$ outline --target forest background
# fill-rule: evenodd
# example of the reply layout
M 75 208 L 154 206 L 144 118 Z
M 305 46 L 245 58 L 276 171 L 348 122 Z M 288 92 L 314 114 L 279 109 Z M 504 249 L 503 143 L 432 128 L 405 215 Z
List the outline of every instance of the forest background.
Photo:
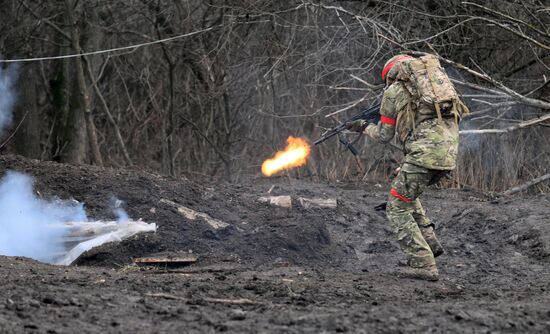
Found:
M 412 51 L 437 53 L 472 112 L 461 124 L 460 164 L 448 186 L 470 187 L 486 191 L 501 191 L 550 173 L 550 17 L 550 7 L 541 0 L 493 0 L 468 2 L 452 0 L 333 1 L 201 0 L 50 0 L 3 0 L 0 9 L 0 53 L 2 57 L 2 99 L 6 100 L 11 80 L 14 94 L 13 119 L 5 126 L 0 143 L 2 151 L 37 159 L 79 164 L 140 168 L 168 175 L 234 181 L 259 177 L 261 162 L 283 146 L 288 135 L 315 139 L 327 129 L 377 102 L 383 94 L 380 73 L 385 60 L 398 53 Z M 284 173 L 294 176 L 319 179 L 384 181 L 402 159 L 400 151 L 360 138 L 355 145 L 361 150 L 357 160 L 334 139 L 314 148 L 307 166 Z M 83 53 L 87 56 L 10 63 L 4 60 L 38 58 Z M 549 191 L 548 186 L 540 182 L 531 191 Z M 94 53 L 134 45 L 142 45 L 115 51 Z M 351 141 L 356 135 L 346 134 Z

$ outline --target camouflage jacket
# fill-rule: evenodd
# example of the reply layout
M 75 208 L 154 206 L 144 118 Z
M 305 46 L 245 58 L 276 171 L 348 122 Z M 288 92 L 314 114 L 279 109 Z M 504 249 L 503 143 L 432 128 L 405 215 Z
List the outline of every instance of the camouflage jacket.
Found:
M 403 82 L 397 81 L 388 87 L 383 96 L 380 109 L 381 119 L 377 125 L 371 124 L 365 129 L 365 133 L 370 137 L 382 143 L 388 143 L 394 136 L 397 131 L 403 133 L 404 129 L 407 134 L 400 138 L 403 142 L 405 157 L 405 162 L 430 169 L 437 170 L 451 170 L 455 168 L 458 150 L 458 126 L 454 118 L 445 118 L 440 122 L 435 114 L 427 117 L 425 110 L 418 110 L 420 104 L 413 100 Z M 413 129 L 406 129 L 400 128 L 403 118 L 406 112 L 412 112 L 414 123 Z

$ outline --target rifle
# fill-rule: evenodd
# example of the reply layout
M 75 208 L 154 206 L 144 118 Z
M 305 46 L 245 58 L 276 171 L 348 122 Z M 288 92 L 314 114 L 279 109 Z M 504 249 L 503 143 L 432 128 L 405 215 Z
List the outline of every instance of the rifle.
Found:
M 372 123 L 377 124 L 380 119 L 380 103 L 376 103 L 376 104 L 369 108 L 352 117 L 344 122 L 333 128 L 325 132 L 321 137 L 314 141 L 314 146 L 322 143 L 328 139 L 340 133 L 346 129 L 346 123 L 356 121 L 361 119 L 366 121 L 368 125 L 368 123 Z M 351 143 L 343 138 L 339 137 L 339 141 L 345 146 L 345 148 L 350 150 L 353 155 L 357 155 L 358 154 L 357 150 L 353 147 L 353 143 Z

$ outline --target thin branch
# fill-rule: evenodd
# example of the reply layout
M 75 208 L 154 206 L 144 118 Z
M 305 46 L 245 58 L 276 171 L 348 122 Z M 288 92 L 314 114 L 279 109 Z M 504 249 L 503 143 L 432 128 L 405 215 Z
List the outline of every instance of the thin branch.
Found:
M 22 5 L 37 19 L 40 21 L 44 22 L 45 24 L 49 26 L 63 36 L 66 40 L 70 42 L 72 41 L 71 36 L 62 29 L 57 25 L 50 21 L 49 19 L 41 17 L 32 10 L 25 1 L 22 1 Z
M 497 16 L 501 16 L 510 21 L 524 25 L 541 35 L 546 37 L 550 37 L 550 35 L 549 34 L 545 32 L 540 30 L 534 26 L 526 22 L 513 17 L 498 11 L 489 8 L 476 3 L 467 2 L 463 2 L 461 3 L 465 5 L 477 7 L 482 9 Z
M 325 118 L 328 118 L 336 115 L 340 113 L 350 109 L 358 105 L 364 101 L 368 98 L 368 95 L 365 95 L 365 96 L 358 100 L 352 103 L 345 107 L 331 113 L 327 115 L 325 115 Z
M 472 17 L 467 19 L 466 19 L 457 23 L 450 27 L 435 34 L 422 39 L 407 42 L 403 42 L 401 46 L 406 46 L 408 45 L 422 43 L 427 42 L 448 32 L 452 30 L 465 24 L 466 23 L 476 19 L 478 17 Z
M 540 123 L 550 119 L 550 113 L 546 114 L 546 115 L 529 120 L 521 122 L 513 126 L 508 127 L 503 129 L 491 129 L 469 130 L 462 130 L 458 132 L 461 134 L 500 134 L 507 133 L 526 128 Z
M 506 86 L 500 82 L 494 79 L 488 75 L 475 71 L 464 65 L 442 57 L 441 56 L 437 56 L 440 60 L 453 66 L 459 69 L 463 70 L 492 84 L 507 94 L 515 98 L 520 101 L 524 104 L 538 108 L 545 109 L 550 109 L 550 103 L 542 100 L 531 98 L 525 96 Z M 411 51 L 407 53 L 418 56 L 422 56 L 427 55 L 427 53 L 415 51 Z
M 500 22 L 490 19 L 476 16 L 471 18 L 491 23 L 520 37 L 527 40 L 543 49 L 550 50 L 550 45 L 543 44 L 543 43 L 519 31 L 515 29 L 510 28 L 509 26 Z
M 376 85 L 370 83 L 352 74 L 350 76 L 356 80 L 362 83 L 367 86 L 370 90 L 377 91 L 383 89 L 385 85 L 384 84 L 380 84 Z
M 501 195 L 508 196 L 519 192 L 527 189 L 533 186 L 543 182 L 550 179 L 550 173 L 544 175 L 534 179 L 522 185 L 515 187 L 509 189 L 501 193 Z
M 261 302 L 255 301 L 249 299 L 243 298 L 234 299 L 216 298 L 209 298 L 205 297 L 200 299 L 203 301 L 213 303 L 217 303 L 235 305 L 255 305 L 262 304 Z M 146 296 L 166 299 L 173 300 L 187 301 L 191 301 L 190 299 L 183 297 L 175 295 L 164 293 L 147 293 Z
M 113 127 L 115 134 L 116 139 L 121 149 L 124 158 L 126 162 L 129 166 L 133 166 L 133 163 L 130 157 L 124 141 L 120 132 L 119 126 L 116 122 L 104 97 L 99 88 L 98 84 L 99 76 L 95 80 L 94 78 L 90 63 L 90 61 L 85 57 L 83 57 L 86 65 L 87 73 L 96 94 L 101 101 L 101 105 L 109 121 Z M 106 60 L 105 64 L 108 62 Z
M 504 92 L 494 90 L 486 87 L 480 86 L 475 84 L 454 79 L 451 78 L 450 81 L 456 84 L 470 88 L 477 90 L 482 91 L 493 94 L 503 96 L 507 96 L 509 95 L 502 93 Z

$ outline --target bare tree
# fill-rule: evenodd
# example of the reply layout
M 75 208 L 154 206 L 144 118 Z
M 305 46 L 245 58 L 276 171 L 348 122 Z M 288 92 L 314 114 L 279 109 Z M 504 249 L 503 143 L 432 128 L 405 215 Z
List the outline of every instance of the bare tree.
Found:
M 29 99 L 17 115 L 41 105 L 20 130 L 19 142 L 39 142 L 42 158 L 78 163 L 87 162 L 117 166 L 133 165 L 173 175 L 185 174 L 210 178 L 238 179 L 258 175 L 260 162 L 282 146 L 289 135 L 316 138 L 326 129 L 373 103 L 381 97 L 380 69 L 388 57 L 401 52 L 426 52 L 438 54 L 473 113 L 462 122 L 460 166 L 453 182 L 455 186 L 465 185 L 497 192 L 545 174 L 550 157 L 548 137 L 550 56 L 549 11 L 539 0 L 467 2 L 456 0 L 434 1 L 320 1 L 298 0 L 279 2 L 263 0 L 166 1 L 134 0 L 122 2 L 17 0 L 2 8 L 6 21 L 1 26 L 2 53 L 13 59 L 111 49 L 132 45 L 144 46 L 82 57 L 31 63 L 23 72 L 34 85 L 21 86 L 20 93 Z M 379 180 L 386 177 L 401 158 L 399 151 L 359 139 L 356 145 L 362 149 L 359 160 L 345 152 L 335 139 L 314 150 L 308 166 L 289 173 L 333 179 Z M 23 24 L 27 38 L 17 41 L 14 27 L 16 21 Z M 20 145 L 10 148 L 22 155 L 37 156 Z M 543 181 L 530 189 L 547 190 Z M 175 38 L 167 42 L 147 45 L 166 38 Z M 41 123 L 40 131 L 31 130 Z

